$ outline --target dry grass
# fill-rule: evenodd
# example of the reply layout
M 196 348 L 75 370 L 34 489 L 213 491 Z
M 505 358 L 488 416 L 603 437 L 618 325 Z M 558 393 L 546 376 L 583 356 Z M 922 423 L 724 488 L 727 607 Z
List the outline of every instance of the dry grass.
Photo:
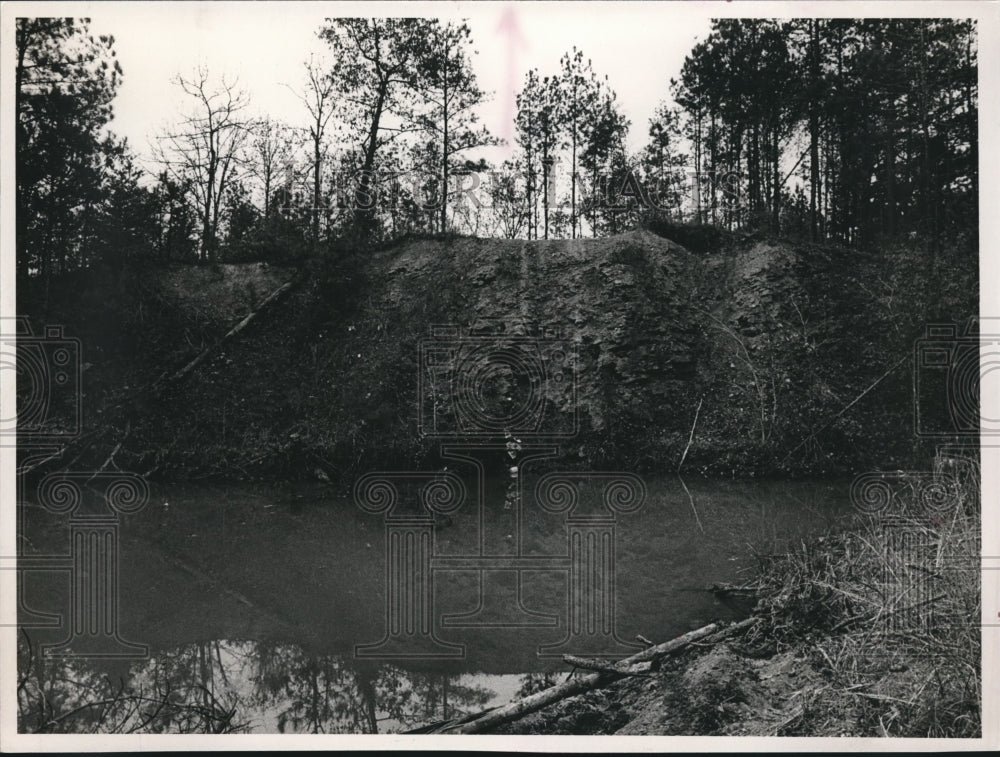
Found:
M 917 480 L 878 515 L 862 515 L 860 527 L 854 533 L 826 536 L 778 557 L 762 557 L 755 588 L 762 598 L 757 609 L 767 619 L 752 642 L 775 651 L 807 645 L 813 665 L 825 674 L 830 684 L 812 701 L 797 731 L 801 735 L 861 735 L 951 737 L 979 737 L 981 730 L 981 665 L 980 512 L 978 468 L 956 477 L 958 484 L 934 509 L 921 508 Z

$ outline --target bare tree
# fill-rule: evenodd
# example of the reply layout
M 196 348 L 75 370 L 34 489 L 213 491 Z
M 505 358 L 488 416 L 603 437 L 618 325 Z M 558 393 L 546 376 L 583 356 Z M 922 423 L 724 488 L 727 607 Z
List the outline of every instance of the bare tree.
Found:
M 490 174 L 490 180 L 486 188 L 486 194 L 490 201 L 489 212 L 485 214 L 489 228 L 489 236 L 515 239 L 523 232 L 530 235 L 529 220 L 531 215 L 525 189 L 527 178 L 522 160 L 512 161 L 508 160 Z
M 251 171 L 258 180 L 263 196 L 263 213 L 265 220 L 271 216 L 272 209 L 271 204 L 274 193 L 279 189 L 278 184 L 292 163 L 296 149 L 296 138 L 292 128 L 267 116 L 254 122 L 251 126 L 250 154 L 252 161 Z
M 191 111 L 183 116 L 177 130 L 160 137 L 159 158 L 176 181 L 189 182 L 201 223 L 201 257 L 208 260 L 215 260 L 223 198 L 236 181 L 241 151 L 248 129 L 239 116 L 248 104 L 247 96 L 238 86 L 236 81 L 228 81 L 224 78 L 217 84 L 211 82 L 207 69 L 199 67 L 190 78 L 179 75 L 173 80 L 194 102 Z
M 306 85 L 303 92 L 292 90 L 305 106 L 310 116 L 308 130 L 312 156 L 310 168 L 312 173 L 312 206 L 311 210 L 312 240 L 313 245 L 318 244 L 322 196 L 322 169 L 325 157 L 325 140 L 328 124 L 334 112 L 334 96 L 336 89 L 334 78 L 311 57 L 306 63 Z

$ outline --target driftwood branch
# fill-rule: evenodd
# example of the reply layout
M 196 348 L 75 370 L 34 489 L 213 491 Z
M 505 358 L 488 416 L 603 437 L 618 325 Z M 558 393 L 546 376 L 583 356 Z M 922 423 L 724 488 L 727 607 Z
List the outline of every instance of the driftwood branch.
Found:
M 702 533 L 704 533 L 704 529 L 697 511 L 693 497 L 682 477 L 678 474 L 678 478 L 687 496 L 698 526 Z
M 711 584 L 708 590 L 717 595 L 730 595 L 755 596 L 760 593 L 759 587 L 752 585 L 739 585 L 721 582 Z
M 720 639 L 751 626 L 757 619 L 750 619 L 725 627 L 713 623 L 661 644 L 646 649 L 617 663 L 614 671 L 601 671 L 571 679 L 502 707 L 494 709 L 465 724 L 455 723 L 436 732 L 443 733 L 472 734 L 486 732 L 500 725 L 514 721 L 564 699 L 607 685 L 632 673 L 619 671 L 629 671 L 639 664 L 655 660 L 682 650 L 694 642 L 711 637 Z
M 680 475 L 682 467 L 692 444 L 700 411 L 703 403 L 703 398 L 700 398 L 696 409 L 688 440 L 678 464 L 677 469 L 677 475 L 687 496 L 698 526 L 700 530 L 704 533 L 704 529 L 697 511 L 693 497 Z

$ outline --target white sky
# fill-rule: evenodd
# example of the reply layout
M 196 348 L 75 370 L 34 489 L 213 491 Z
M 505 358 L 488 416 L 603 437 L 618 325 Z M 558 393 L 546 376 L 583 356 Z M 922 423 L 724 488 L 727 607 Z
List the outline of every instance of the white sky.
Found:
M 473 60 L 482 89 L 496 94 L 480 115 L 495 135 L 504 136 L 511 118 L 504 95 L 513 69 L 513 89 L 519 89 L 528 70 L 537 66 L 543 75 L 557 72 L 559 57 L 575 45 L 591 58 L 597 74 L 607 75 L 625 113 L 632 121 L 628 146 L 636 150 L 645 142 L 649 118 L 660 101 L 669 98 L 669 78 L 678 76 L 683 59 L 697 39 L 706 37 L 710 25 L 705 5 L 696 10 L 678 3 L 413 3 L 95 3 L 83 4 L 78 15 L 89 14 L 93 33 L 115 35 L 117 54 L 125 74 L 115 102 L 115 118 L 110 127 L 142 155 L 149 155 L 149 143 L 164 126 L 176 118 L 185 99 L 170 81 L 177 73 L 190 73 L 197 64 L 205 64 L 212 75 L 236 76 L 251 96 L 251 109 L 295 125 L 304 125 L 305 107 L 284 84 L 301 90 L 304 62 L 311 52 L 322 54 L 326 45 L 315 36 L 325 17 L 360 15 L 431 15 L 469 19 L 477 54 Z M 523 42 L 513 46 L 513 64 L 509 64 L 509 38 L 497 28 L 507 6 L 515 11 Z M 506 158 L 507 151 L 496 150 L 490 158 Z

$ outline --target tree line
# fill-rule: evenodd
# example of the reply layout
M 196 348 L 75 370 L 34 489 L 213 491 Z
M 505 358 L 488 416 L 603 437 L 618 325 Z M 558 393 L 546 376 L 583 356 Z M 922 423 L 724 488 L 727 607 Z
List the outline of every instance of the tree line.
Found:
M 916 233 L 938 245 L 943 238 L 977 228 L 978 188 L 976 23 L 971 20 L 937 19 L 729 19 L 716 21 L 708 38 L 693 48 L 671 90 L 684 115 L 682 128 L 690 146 L 696 173 L 740 176 L 742 202 L 720 208 L 714 182 L 696 211 L 700 220 L 733 226 L 764 225 L 775 231 L 799 230 L 814 240 L 833 239 L 852 244 L 873 244 Z
M 16 33 L 18 271 L 23 275 L 47 277 L 105 261 L 135 258 L 190 261 L 282 260 L 322 252 L 346 237 L 371 241 L 413 231 L 533 238 L 597 236 L 626 230 L 652 211 L 667 219 L 869 245 L 916 234 L 938 245 L 977 230 L 978 191 L 976 26 L 974 21 L 945 19 L 728 19 L 715 21 L 707 38 L 694 46 L 648 125 L 646 145 L 632 154 L 627 142 L 630 125 L 609 82 L 576 47 L 562 56 L 552 71 L 529 70 L 517 95 L 513 157 L 491 166 L 482 149 L 500 144 L 479 119 L 488 97 L 476 80 L 472 34 L 466 22 L 399 18 L 327 19 L 318 31 L 328 54 L 306 61 L 297 94 L 306 126 L 293 126 L 274 116 L 251 116 L 249 98 L 239 84 L 201 68 L 174 78 L 188 105 L 171 128 L 156 136 L 155 176 L 144 170 L 128 144 L 111 133 L 112 102 L 123 75 L 111 36 L 92 36 L 86 18 L 19 18 Z

